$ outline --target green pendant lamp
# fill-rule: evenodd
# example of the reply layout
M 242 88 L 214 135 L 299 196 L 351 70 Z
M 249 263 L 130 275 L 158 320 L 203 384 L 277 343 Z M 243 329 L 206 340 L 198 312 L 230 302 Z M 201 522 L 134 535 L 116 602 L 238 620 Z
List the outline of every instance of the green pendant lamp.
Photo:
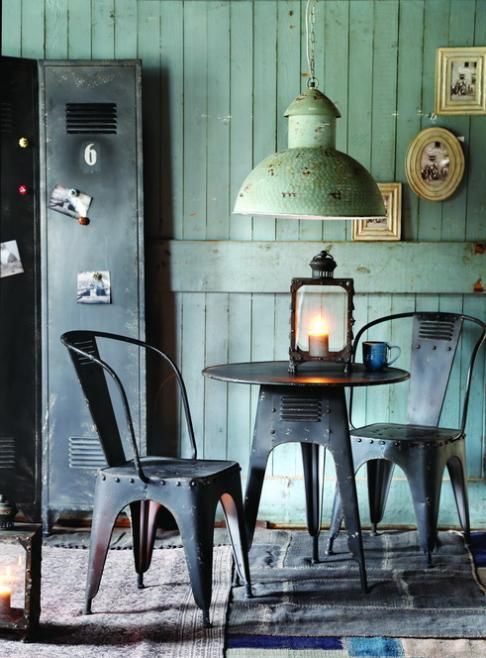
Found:
M 317 82 L 314 76 L 314 58 L 308 54 L 310 77 L 307 89 L 292 102 L 284 114 L 289 119 L 288 134 L 288 149 L 269 156 L 256 166 L 244 181 L 238 194 L 233 213 L 248 215 L 265 215 L 290 219 L 347 220 L 385 219 L 386 213 L 382 196 L 375 181 L 367 170 L 354 159 L 336 149 L 335 124 L 340 115 L 335 105 L 317 89 Z M 308 29 L 310 16 L 314 19 L 315 0 L 307 0 L 306 25 Z M 314 39 L 307 36 L 307 47 L 314 43 Z

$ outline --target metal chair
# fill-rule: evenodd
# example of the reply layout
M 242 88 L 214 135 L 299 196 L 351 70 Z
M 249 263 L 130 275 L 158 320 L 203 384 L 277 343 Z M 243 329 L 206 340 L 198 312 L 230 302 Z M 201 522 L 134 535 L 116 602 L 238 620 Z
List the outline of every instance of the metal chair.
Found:
M 230 461 L 198 460 L 192 423 L 185 386 L 177 367 L 165 353 L 139 340 L 104 332 L 79 330 L 67 332 L 61 336 L 61 341 L 68 349 L 99 436 L 108 466 L 100 470 L 97 476 L 91 533 L 85 604 L 85 614 L 91 613 L 92 600 L 98 592 L 113 528 L 118 515 L 125 507 L 130 506 L 132 527 L 134 556 L 139 588 L 143 588 L 143 575 L 150 566 L 155 538 L 157 513 L 162 506 L 170 511 L 176 521 L 182 538 L 194 599 L 203 612 L 203 624 L 210 627 L 209 611 L 211 599 L 214 521 L 217 504 L 221 502 L 226 519 L 238 574 L 246 583 L 247 595 L 251 596 L 247 541 L 244 518 L 239 464 Z M 98 340 L 131 344 L 157 355 L 168 364 L 178 383 L 191 447 L 190 459 L 155 456 L 140 456 L 126 392 L 120 378 L 112 367 L 99 356 Z M 127 457 L 122 430 L 127 434 L 131 455 Z M 119 420 L 120 414 L 125 419 L 126 429 Z M 111 377 L 115 386 L 108 386 Z M 119 401 L 110 391 L 119 395 Z
M 415 511 L 420 547 L 427 556 L 430 565 L 432 551 L 437 543 L 437 522 L 443 473 L 447 466 L 452 485 L 459 517 L 466 541 L 469 537 L 470 527 L 465 468 L 464 441 L 472 372 L 478 352 L 486 337 L 486 324 L 479 319 L 461 314 L 424 312 L 408 312 L 381 317 L 363 326 L 358 333 L 353 344 L 353 362 L 355 358 L 359 341 L 371 327 L 404 318 L 413 318 L 411 353 L 411 373 L 406 423 L 375 423 L 350 430 L 355 472 L 366 462 L 368 481 L 368 494 L 372 532 L 376 533 L 377 524 L 382 520 L 395 464 L 400 466 L 408 481 Z M 469 328 L 479 327 L 479 334 L 472 346 L 463 391 L 463 406 L 460 428 L 454 429 L 439 427 L 439 421 L 457 346 L 466 322 Z M 336 488 L 327 551 L 332 554 L 333 543 L 339 531 L 343 518 L 339 493 Z M 353 390 L 350 392 L 350 418 L 352 423 Z

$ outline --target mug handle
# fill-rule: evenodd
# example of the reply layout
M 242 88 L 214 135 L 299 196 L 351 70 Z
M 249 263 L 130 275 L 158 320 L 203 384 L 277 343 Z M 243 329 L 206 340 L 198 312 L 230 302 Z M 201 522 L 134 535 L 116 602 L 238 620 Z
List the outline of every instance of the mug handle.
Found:
M 387 345 L 389 353 L 391 353 L 393 349 L 398 350 L 398 352 L 394 358 L 390 360 L 388 360 L 387 365 L 389 366 L 391 365 L 400 357 L 401 353 L 401 348 L 397 345 Z

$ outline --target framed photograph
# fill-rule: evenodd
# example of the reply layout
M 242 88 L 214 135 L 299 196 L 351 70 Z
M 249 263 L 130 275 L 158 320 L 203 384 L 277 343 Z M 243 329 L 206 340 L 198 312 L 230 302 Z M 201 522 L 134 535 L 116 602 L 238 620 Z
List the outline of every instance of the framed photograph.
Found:
M 401 234 L 401 217 L 402 187 L 401 183 L 395 182 L 390 183 L 377 183 L 382 194 L 386 212 L 386 219 L 357 220 L 353 222 L 353 240 L 363 241 L 400 240 Z
M 462 147 L 459 141 L 453 133 L 443 128 L 433 127 L 421 131 L 412 142 L 407 153 L 405 167 L 407 179 L 413 191 L 422 198 L 433 201 L 440 201 L 448 198 L 456 191 L 464 175 L 465 162 Z
M 435 113 L 440 115 L 453 114 L 486 114 L 486 84 L 485 75 L 486 47 L 471 47 L 469 48 L 441 48 L 437 50 L 436 75 Z

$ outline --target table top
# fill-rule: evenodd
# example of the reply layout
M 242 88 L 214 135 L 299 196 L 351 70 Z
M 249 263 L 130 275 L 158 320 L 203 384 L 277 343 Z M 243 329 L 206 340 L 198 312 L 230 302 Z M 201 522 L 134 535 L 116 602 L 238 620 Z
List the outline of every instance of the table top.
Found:
M 288 373 L 288 361 L 268 361 L 266 362 L 256 362 L 225 364 L 211 366 L 204 369 L 203 374 L 210 378 L 227 382 L 266 385 L 305 386 L 365 386 L 397 383 L 408 379 L 410 375 L 407 371 L 401 369 L 389 367 L 379 371 L 370 372 L 361 364 L 353 364 L 349 373 L 344 373 L 343 364 L 316 362 L 306 362 L 297 366 L 297 371 L 295 375 Z

